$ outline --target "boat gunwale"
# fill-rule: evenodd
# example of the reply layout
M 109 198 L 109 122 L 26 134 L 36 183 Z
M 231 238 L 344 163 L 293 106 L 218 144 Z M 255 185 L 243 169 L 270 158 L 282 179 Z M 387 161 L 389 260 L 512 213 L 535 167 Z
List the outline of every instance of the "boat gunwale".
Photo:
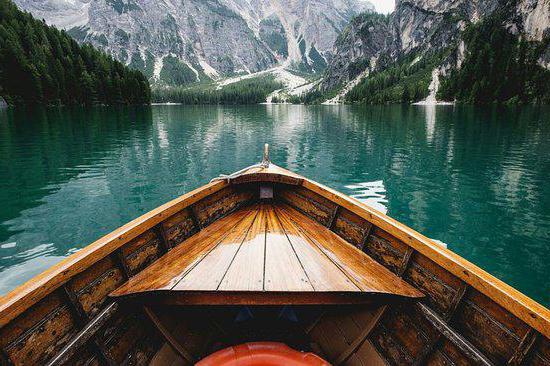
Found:
M 86 246 L 15 288 L 0 298 L 0 327 L 3 327 L 36 303 L 49 294 L 61 287 L 76 275 L 86 270 L 124 245 L 171 216 L 202 199 L 226 187 L 230 184 L 225 180 L 216 180 L 182 195 L 150 211 L 127 223 Z
M 513 287 L 492 275 L 466 259 L 398 221 L 354 198 L 345 195 L 337 191 L 305 177 L 302 186 L 328 199 L 342 207 L 358 215 L 372 224 L 394 236 L 410 247 L 422 254 L 488 297 L 546 337 L 550 339 L 550 310 Z
M 444 248 L 425 236 L 377 210 L 355 199 L 305 177 L 271 164 L 270 167 L 243 173 L 243 175 L 255 175 L 264 176 L 271 182 L 273 177 L 286 178 L 300 178 L 299 185 L 327 199 L 352 212 L 399 239 L 405 244 L 422 254 L 488 297 L 546 337 L 550 339 L 550 310 L 452 251 Z M 63 285 L 75 275 L 85 270 L 101 259 L 107 256 L 131 240 L 169 217 L 203 198 L 232 184 L 226 179 L 211 182 L 179 197 L 135 219 L 106 235 L 16 288 L 0 299 L 0 327 L 4 326 L 44 297 Z

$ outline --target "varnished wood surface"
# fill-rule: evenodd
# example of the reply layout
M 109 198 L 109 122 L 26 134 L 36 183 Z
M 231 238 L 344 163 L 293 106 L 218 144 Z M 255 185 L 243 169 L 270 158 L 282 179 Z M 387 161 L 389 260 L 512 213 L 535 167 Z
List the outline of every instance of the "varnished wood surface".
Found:
M 249 210 L 243 209 L 217 221 L 188 239 L 184 244 L 178 246 L 162 257 L 145 270 L 132 278 L 124 285 L 113 292 L 111 296 L 117 296 L 127 288 L 131 288 L 136 292 L 148 291 L 151 287 L 158 290 L 170 290 L 181 280 L 188 271 L 192 268 L 222 240 L 226 236 L 231 234 L 231 230 L 250 214 Z M 146 274 L 151 271 L 155 271 L 156 275 L 153 277 Z M 177 257 L 177 261 L 172 259 Z
M 548 338 L 550 338 L 550 310 L 460 256 L 447 249 L 442 247 L 423 235 L 392 218 L 369 206 L 357 200 L 312 180 L 301 176 L 271 163 L 269 169 L 257 170 L 250 172 L 260 176 L 274 174 L 281 177 L 286 175 L 300 181 L 302 187 L 313 192 L 368 221 L 372 224 L 396 237 L 404 243 L 433 261 L 461 279 L 469 285 L 487 296 Z M 254 179 L 261 181 L 260 177 Z
M 333 263 L 336 266 L 347 275 L 350 280 L 363 292 L 381 292 L 399 294 L 414 297 L 421 293 L 417 290 L 411 291 L 411 286 L 396 276 L 386 268 L 353 246 L 349 244 L 336 234 L 313 221 L 289 206 L 281 205 L 276 208 L 278 214 L 294 223 L 303 236 L 311 245 L 320 249 Z
M 264 262 L 256 259 L 265 257 L 265 233 L 267 222 L 266 210 L 260 209 L 240 248 L 237 252 L 220 285 L 219 289 L 225 291 L 233 290 L 236 291 L 263 291 L 264 266 Z
M 375 261 L 427 295 L 423 302 L 435 315 L 433 324 L 408 304 L 383 316 L 361 346 L 349 358 L 350 364 L 363 354 L 379 354 L 390 363 L 441 364 L 433 361 L 447 357 L 462 365 L 473 354 L 479 353 L 494 364 L 550 364 L 550 311 L 453 253 L 440 247 L 424 236 L 369 207 L 336 191 L 272 165 L 266 169 L 256 169 L 243 180 L 216 181 L 156 209 L 108 235 L 0 299 L 0 330 L 2 351 L 0 362 L 19 364 L 45 363 L 64 347 L 85 324 L 106 307 L 107 295 L 130 277 L 137 274 L 168 251 L 177 251 L 188 262 L 185 271 L 164 261 L 165 276 L 159 276 L 157 286 L 162 289 L 154 292 L 138 292 L 136 296 L 173 304 L 213 303 L 218 304 L 354 304 L 394 302 L 395 296 L 379 292 L 365 297 L 362 290 L 369 287 L 369 263 L 349 260 L 352 249 L 342 238 L 364 251 Z M 118 335 L 105 342 L 93 339 L 76 353 L 79 359 L 93 359 L 120 363 L 139 354 L 145 357 L 156 349 L 156 332 L 143 330 L 133 314 L 125 314 L 117 323 L 109 326 Z M 265 261 L 254 261 L 266 254 L 268 235 L 285 256 L 271 267 L 301 265 L 303 272 L 297 271 L 297 276 L 308 291 L 265 291 Z M 217 251 L 221 264 L 205 287 L 210 289 L 220 280 L 217 290 L 170 291 L 188 273 L 211 275 L 199 264 L 222 243 L 225 248 Z M 272 214 L 258 207 L 255 215 L 242 209 L 256 198 L 258 186 L 246 182 L 274 183 L 276 201 L 282 201 L 291 206 L 275 207 Z M 328 292 L 321 290 L 332 284 L 349 285 L 345 278 L 359 290 L 343 292 Z M 272 281 L 283 288 L 289 288 L 288 279 L 273 271 Z M 334 358 L 343 353 L 360 333 L 355 329 Z M 345 277 L 334 271 L 327 271 L 319 253 L 332 262 Z M 317 230 L 318 226 L 302 225 L 304 216 L 322 228 L 330 228 L 334 233 Z M 231 234 L 238 225 L 249 226 L 240 234 Z M 331 340 L 345 341 L 331 333 Z M 444 331 L 453 337 L 443 337 Z M 251 223 L 242 223 L 248 217 Z
M 267 291 L 287 291 L 306 292 L 315 290 L 310 281 L 308 275 L 293 248 L 291 243 L 285 235 L 284 230 L 272 207 L 266 208 L 268 220 L 266 230 L 266 251 L 264 267 L 265 268 L 264 289 Z
M 0 298 L 0 327 L 5 325 L 43 298 L 61 286 L 77 274 L 82 272 L 141 234 L 178 212 L 205 197 L 222 189 L 228 185 L 226 181 L 216 181 L 185 194 L 151 211 L 110 233 L 46 270 L 4 296 Z
M 514 288 L 493 276 L 457 254 L 437 244 L 430 239 L 392 218 L 357 200 L 307 178 L 303 178 L 302 186 L 332 201 L 391 234 L 461 279 L 474 288 L 487 296 L 548 338 L 550 338 L 550 310 L 535 301 Z
M 361 294 L 382 294 L 400 297 L 423 297 L 422 293 L 412 287 L 366 255 L 352 246 L 323 226 L 286 205 L 274 204 L 259 204 L 233 213 L 190 238 L 115 291 L 111 296 L 130 296 L 139 293 L 157 293 L 165 299 L 171 293 L 189 292 L 188 300 L 184 295 L 178 295 L 178 302 L 191 301 L 218 302 L 214 298 L 217 291 L 222 302 L 250 302 L 255 297 L 245 300 L 237 299 L 238 295 L 255 292 L 284 294 L 290 292 L 296 293 L 292 298 L 296 300 L 303 293 L 357 293 L 345 301 L 357 303 Z M 264 296 L 261 303 L 269 303 L 269 298 Z M 335 295 L 334 299 L 345 299 Z M 306 303 L 315 303 L 314 299 Z

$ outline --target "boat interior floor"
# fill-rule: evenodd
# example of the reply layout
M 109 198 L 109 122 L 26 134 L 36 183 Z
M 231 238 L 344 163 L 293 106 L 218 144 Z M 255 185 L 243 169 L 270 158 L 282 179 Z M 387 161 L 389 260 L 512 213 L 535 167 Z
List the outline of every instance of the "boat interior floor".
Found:
M 423 294 L 364 253 L 322 225 L 289 206 L 280 202 L 267 201 L 244 206 L 212 223 L 184 241 L 112 293 L 113 297 L 126 300 L 138 299 L 155 303 L 186 305 L 245 305 L 354 304 L 379 303 L 420 298 Z

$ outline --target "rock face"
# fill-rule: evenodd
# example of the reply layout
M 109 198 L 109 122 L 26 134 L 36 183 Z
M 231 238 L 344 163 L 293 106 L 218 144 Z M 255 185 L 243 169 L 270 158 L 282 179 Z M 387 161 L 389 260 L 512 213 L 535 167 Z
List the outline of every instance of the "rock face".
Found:
M 356 17 L 341 34 L 334 46 L 334 55 L 328 65 L 326 75 L 320 86 L 322 90 L 326 90 L 343 87 L 348 84 L 354 82 L 374 71 L 380 70 L 404 57 L 414 55 L 418 57 L 446 49 L 453 45 L 457 45 L 456 50 L 443 61 L 440 70 L 443 75 L 452 67 L 460 67 L 464 56 L 464 43 L 460 40 L 461 32 L 469 23 L 478 21 L 493 14 L 497 9 L 510 9 L 508 31 L 518 33 L 530 40 L 540 40 L 550 35 L 550 0 L 397 0 L 395 12 L 386 17 L 374 14 L 368 14 Z M 550 63 L 550 48 L 538 63 L 548 68 Z
M 6 102 L 3 98 L 3 97 L 0 96 L 0 109 L 8 107 L 8 106 Z
M 332 55 L 332 46 L 338 35 L 352 17 L 362 12 L 374 10 L 372 5 L 364 0 L 131 0 L 14 0 L 20 8 L 49 23 L 65 29 L 79 42 L 89 42 L 113 55 L 117 59 L 141 70 L 154 80 L 169 84 L 176 84 L 235 74 L 256 72 L 283 63 L 293 64 L 307 71 L 320 71 Z

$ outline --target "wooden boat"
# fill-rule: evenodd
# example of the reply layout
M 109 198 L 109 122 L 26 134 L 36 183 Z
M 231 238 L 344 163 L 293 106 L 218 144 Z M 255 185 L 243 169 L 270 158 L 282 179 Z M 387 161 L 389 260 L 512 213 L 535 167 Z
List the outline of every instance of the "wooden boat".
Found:
M 154 365 L 193 364 L 216 351 L 248 342 L 282 342 L 298 351 L 311 352 L 336 365 L 550 365 L 550 311 L 464 259 L 387 216 L 351 198 L 315 182 L 274 165 L 265 157 L 263 163 L 211 182 L 140 217 L 96 241 L 0 299 L 0 360 L 2 365 L 94 365 L 103 364 Z

